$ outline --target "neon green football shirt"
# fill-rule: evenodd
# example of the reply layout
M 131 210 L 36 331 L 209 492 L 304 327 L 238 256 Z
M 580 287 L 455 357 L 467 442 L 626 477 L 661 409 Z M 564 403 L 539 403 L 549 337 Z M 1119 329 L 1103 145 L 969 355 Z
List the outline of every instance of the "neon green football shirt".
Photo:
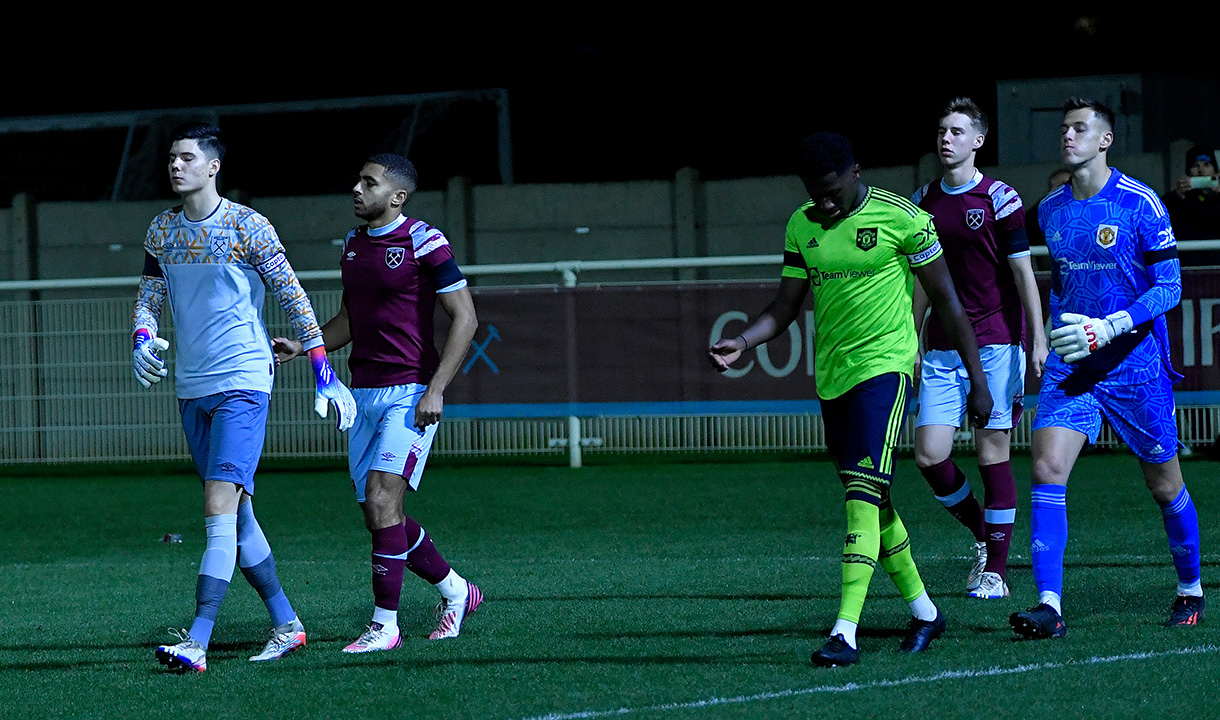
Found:
M 854 211 L 825 228 L 815 217 L 812 201 L 799 208 L 787 222 L 783 277 L 809 280 L 814 301 L 815 379 L 819 398 L 834 399 L 865 380 L 893 371 L 911 375 L 918 345 L 912 316 L 913 278 L 910 268 L 929 264 L 942 254 L 931 216 L 903 197 L 875 187 L 868 187 L 863 201 Z

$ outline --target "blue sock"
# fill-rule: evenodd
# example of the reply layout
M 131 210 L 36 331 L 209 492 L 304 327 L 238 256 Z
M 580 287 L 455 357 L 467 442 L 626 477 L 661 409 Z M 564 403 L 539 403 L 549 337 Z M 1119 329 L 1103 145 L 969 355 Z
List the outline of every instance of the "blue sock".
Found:
M 1194 586 L 1200 581 L 1200 539 L 1196 509 L 1187 488 L 1183 486 L 1182 490 L 1172 502 L 1161 507 L 1165 527 L 1173 560 L 1179 579 L 1179 591 L 1184 586 Z
M 1040 593 L 1051 592 L 1062 597 L 1063 575 L 1063 563 L 1068 533 L 1068 524 L 1066 506 L 1066 486 L 1047 484 L 1034 484 L 1031 490 L 1031 556 L 1036 588 Z
M 237 517 L 237 545 L 239 549 L 239 563 L 243 574 L 251 586 L 255 588 L 270 614 L 273 628 L 290 622 L 297 617 L 279 582 L 274 559 L 266 537 L 256 519 L 250 501 L 239 505 Z
M 206 648 L 209 644 L 211 635 L 220 607 L 228 588 L 235 567 L 237 551 L 236 515 L 216 515 L 205 518 L 206 544 L 198 576 L 196 594 L 196 615 L 189 631 L 191 637 Z

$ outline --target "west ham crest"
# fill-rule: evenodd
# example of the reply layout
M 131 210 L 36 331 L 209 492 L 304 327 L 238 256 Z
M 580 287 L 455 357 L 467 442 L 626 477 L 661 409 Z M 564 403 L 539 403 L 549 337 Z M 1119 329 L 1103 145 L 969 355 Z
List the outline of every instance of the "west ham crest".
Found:
M 226 234 L 222 232 L 211 236 L 210 241 L 209 249 L 212 255 L 218 258 L 223 258 L 228 255 L 230 248 L 229 239 Z
M 867 251 L 873 248 L 877 245 L 878 237 L 878 232 L 877 228 L 862 228 L 857 230 L 856 246 L 862 250 Z
M 405 257 L 405 249 L 401 247 L 389 247 L 386 251 L 385 262 L 389 268 L 394 269 L 400 266 Z
M 984 213 L 983 209 L 976 208 L 972 208 L 966 210 L 966 221 L 969 228 L 973 230 L 977 230 L 982 227 L 984 220 Z
M 1114 245 L 1117 239 L 1118 227 L 1114 225 L 1100 225 L 1097 230 L 1096 241 L 1098 245 L 1104 248 L 1108 248 Z

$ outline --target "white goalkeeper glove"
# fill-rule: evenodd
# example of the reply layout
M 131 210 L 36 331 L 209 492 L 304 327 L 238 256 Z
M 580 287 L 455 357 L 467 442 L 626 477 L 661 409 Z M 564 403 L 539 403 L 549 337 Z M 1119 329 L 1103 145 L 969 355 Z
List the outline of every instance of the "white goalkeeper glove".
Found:
M 156 337 L 146 330 L 142 329 L 134 334 L 133 369 L 136 378 L 145 388 L 149 388 L 154 384 L 158 383 L 168 374 L 163 362 L 156 352 L 168 350 L 169 342 L 162 338 Z
M 1051 347 L 1065 362 L 1072 363 L 1080 361 L 1111 342 L 1115 337 L 1132 329 L 1134 325 L 1130 314 L 1124 310 L 1099 319 L 1075 313 L 1064 313 L 1059 317 L 1066 325 L 1051 331 L 1050 336 Z
M 327 417 L 330 404 L 334 403 L 337 413 L 337 430 L 346 431 L 352 427 L 357 415 L 356 405 L 350 390 L 338 379 L 326 358 L 324 347 L 320 346 L 310 350 L 308 353 L 314 368 L 317 384 L 315 400 L 315 411 L 322 419 Z

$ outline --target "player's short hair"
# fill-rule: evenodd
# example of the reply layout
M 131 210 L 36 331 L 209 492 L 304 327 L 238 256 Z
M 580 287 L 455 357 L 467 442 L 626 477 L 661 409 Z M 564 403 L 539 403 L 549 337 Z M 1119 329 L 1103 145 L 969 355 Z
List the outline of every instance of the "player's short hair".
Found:
M 951 114 L 958 113 L 967 116 L 978 133 L 987 135 L 989 128 L 988 118 L 985 112 L 969 97 L 957 97 L 948 102 L 941 115 L 941 119 Z
M 210 157 L 216 158 L 223 163 L 227 147 L 220 129 L 215 124 L 204 122 L 187 122 L 178 126 L 171 132 L 170 143 L 182 140 L 195 140 L 202 151 Z
M 796 155 L 796 167 L 798 176 L 803 179 L 817 179 L 831 173 L 840 174 L 849 170 L 856 164 L 850 143 L 844 136 L 832 132 L 820 132 L 809 135 L 798 144 Z
M 385 175 L 409 193 L 413 195 L 418 185 L 418 173 L 413 163 L 404 156 L 394 153 L 379 153 L 368 158 L 365 164 L 376 164 L 384 168 Z
M 1063 106 L 1063 110 L 1065 114 L 1074 110 L 1085 109 L 1090 109 L 1103 119 L 1111 130 L 1116 129 L 1115 115 L 1112 109 L 1103 103 L 1093 98 L 1075 96 L 1071 96 L 1065 102 Z

